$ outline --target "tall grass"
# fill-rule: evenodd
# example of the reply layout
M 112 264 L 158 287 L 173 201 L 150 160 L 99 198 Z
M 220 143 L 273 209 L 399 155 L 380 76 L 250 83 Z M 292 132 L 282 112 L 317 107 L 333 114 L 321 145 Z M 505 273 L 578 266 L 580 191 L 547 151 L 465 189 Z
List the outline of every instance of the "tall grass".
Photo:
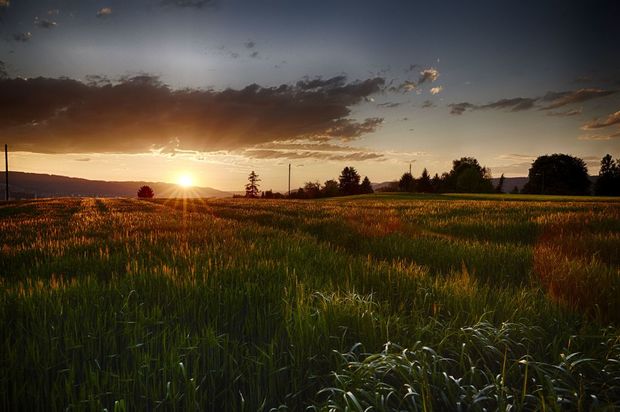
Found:
M 114 409 L 119 410 L 255 410 L 316 408 L 330 410 L 389 409 L 579 409 L 620 407 L 617 315 L 618 248 L 612 240 L 620 236 L 620 209 L 614 204 L 421 200 L 397 201 L 367 199 L 331 202 L 173 199 L 148 202 L 125 199 L 67 199 L 0 205 L 0 410 Z

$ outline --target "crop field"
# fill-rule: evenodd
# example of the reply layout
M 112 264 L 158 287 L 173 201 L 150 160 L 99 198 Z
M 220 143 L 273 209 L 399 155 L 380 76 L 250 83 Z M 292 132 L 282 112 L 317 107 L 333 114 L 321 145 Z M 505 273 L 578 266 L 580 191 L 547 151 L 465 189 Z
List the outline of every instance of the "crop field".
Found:
M 509 197 L 464 198 L 385 195 L 312 201 L 224 199 L 54 199 L 0 204 L 0 410 L 262 410 L 379 411 L 398 410 L 617 410 L 620 402 L 620 203 L 588 199 L 550 202 L 545 199 Z

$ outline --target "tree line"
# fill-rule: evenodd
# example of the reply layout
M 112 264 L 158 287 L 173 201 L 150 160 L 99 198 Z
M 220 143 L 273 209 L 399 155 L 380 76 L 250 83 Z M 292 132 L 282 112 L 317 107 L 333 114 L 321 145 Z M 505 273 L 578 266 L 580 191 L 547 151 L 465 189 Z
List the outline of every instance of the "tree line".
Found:
M 557 195 L 583 195 L 620 196 L 620 159 L 615 160 L 608 154 L 602 158 L 598 178 L 592 188 L 586 163 L 580 158 L 565 154 L 553 154 L 538 157 L 532 164 L 528 173 L 528 181 L 520 191 L 515 187 L 510 193 Z M 492 182 L 491 170 L 479 164 L 478 160 L 472 157 L 464 157 L 452 161 L 452 170 L 431 177 L 426 168 L 417 179 L 409 172 L 404 173 L 398 181 L 391 182 L 377 190 L 386 192 L 433 193 L 505 193 L 504 188 L 505 179 L 503 173 L 495 186 Z M 254 171 L 249 175 L 245 193 L 245 197 L 309 199 L 374 193 L 373 186 L 366 175 L 363 180 L 354 167 L 346 166 L 337 179 L 330 179 L 321 184 L 317 181 L 306 182 L 304 186 L 292 191 L 287 195 L 270 190 L 259 192 L 259 177 Z

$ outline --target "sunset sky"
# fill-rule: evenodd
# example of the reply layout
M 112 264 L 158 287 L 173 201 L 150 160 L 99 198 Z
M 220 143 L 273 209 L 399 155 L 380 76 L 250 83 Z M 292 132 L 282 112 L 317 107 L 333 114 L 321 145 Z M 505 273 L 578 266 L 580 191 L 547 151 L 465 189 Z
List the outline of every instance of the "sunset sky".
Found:
M 495 175 L 525 176 L 533 159 L 540 154 L 567 153 L 585 158 L 592 174 L 597 174 L 600 158 L 607 153 L 620 158 L 620 3 L 616 1 L 432 1 L 154 0 L 74 0 L 56 1 L 0 0 L 0 143 L 10 144 L 12 169 L 106 180 L 139 180 L 176 182 L 182 174 L 192 174 L 195 184 L 226 190 L 241 190 L 251 169 L 261 176 L 263 189 L 285 190 L 288 164 L 293 164 L 293 188 L 310 181 L 336 178 L 343 166 L 352 165 L 374 182 L 397 179 L 413 163 L 414 175 L 426 167 L 431 173 L 447 171 L 455 157 L 474 156 Z

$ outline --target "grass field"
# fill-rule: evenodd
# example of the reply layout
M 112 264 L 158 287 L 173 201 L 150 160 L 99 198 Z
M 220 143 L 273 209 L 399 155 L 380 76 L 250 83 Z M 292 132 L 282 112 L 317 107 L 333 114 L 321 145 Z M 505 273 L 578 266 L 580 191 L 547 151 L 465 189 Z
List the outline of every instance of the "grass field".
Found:
M 548 199 L 501 196 L 482 197 L 373 195 L 356 198 L 309 201 L 188 200 L 62 199 L 0 204 L 0 410 L 291 410 L 376 411 L 399 410 L 613 410 L 620 407 L 620 203 L 593 199 Z

